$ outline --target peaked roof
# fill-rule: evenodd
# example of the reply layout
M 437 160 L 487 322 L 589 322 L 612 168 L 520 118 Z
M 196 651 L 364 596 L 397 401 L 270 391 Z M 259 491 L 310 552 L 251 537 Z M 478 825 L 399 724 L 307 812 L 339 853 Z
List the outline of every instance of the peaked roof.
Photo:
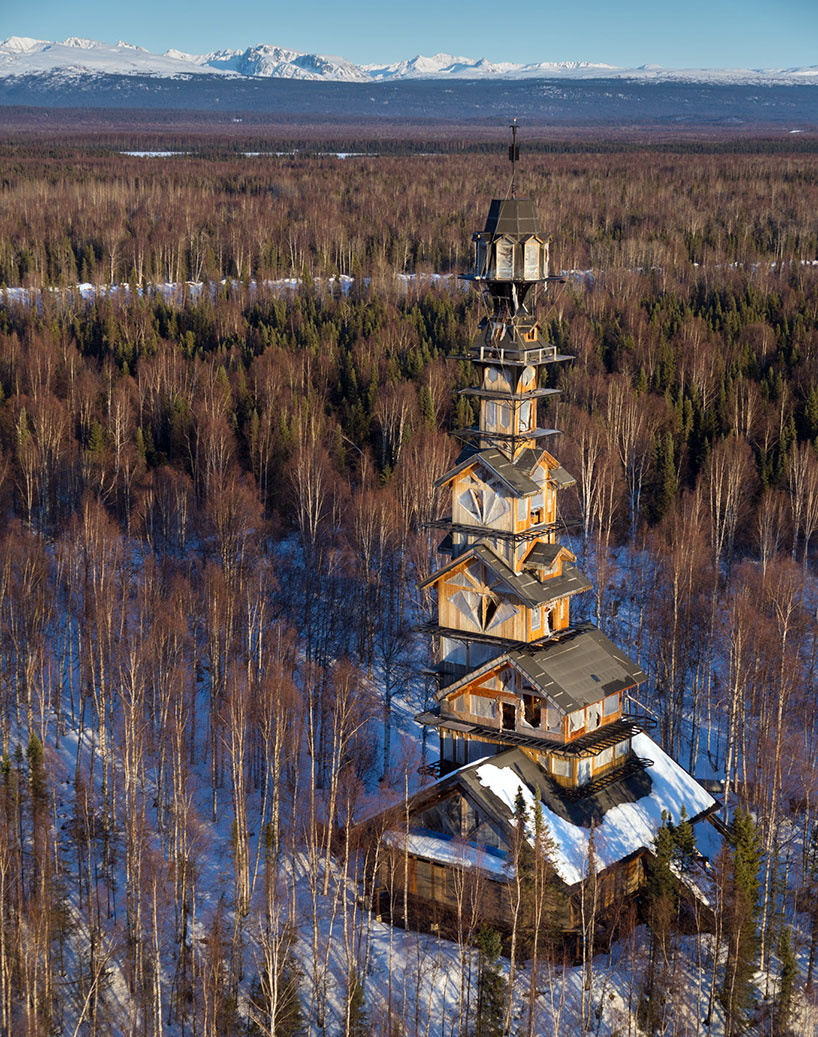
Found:
M 646 679 L 644 672 L 623 653 L 597 628 L 590 624 L 584 624 L 565 634 L 560 634 L 533 650 L 515 649 L 495 657 L 446 686 L 443 694 L 447 697 L 481 676 L 508 664 L 514 667 L 542 697 L 550 699 L 563 713 L 569 713 L 612 694 L 634 687 Z
M 535 235 L 541 233 L 538 215 L 533 201 L 529 199 L 506 199 L 492 199 L 486 223 L 484 233 L 494 235 L 506 234 L 515 235 Z
M 559 490 L 576 484 L 576 480 L 545 449 L 528 447 L 522 450 L 516 459 L 512 461 L 508 456 L 496 447 L 489 447 L 482 450 L 469 446 L 461 452 L 456 461 L 455 466 L 434 482 L 435 487 L 444 486 L 458 475 L 477 465 L 481 465 L 503 482 L 511 492 L 518 496 L 531 496 L 541 492 L 542 488 L 532 477 L 537 465 L 545 458 L 548 468 L 548 480 L 553 482 Z
M 538 804 L 554 844 L 552 862 L 561 880 L 571 887 L 581 881 L 587 872 L 589 831 L 593 822 L 596 865 L 598 873 L 643 850 L 651 850 L 665 810 L 678 823 L 683 807 L 693 822 L 713 811 L 716 801 L 702 786 L 643 732 L 633 737 L 633 753 L 650 769 L 635 768 L 616 781 L 579 799 L 567 797 L 542 767 L 521 749 L 513 748 L 462 767 L 418 792 L 410 801 L 410 810 L 416 813 L 450 791 L 458 790 L 478 806 L 511 841 L 515 823 L 515 802 L 519 792 L 530 815 Z M 499 873 L 498 860 L 471 853 L 469 844 L 463 844 L 455 861 L 452 854 L 453 843 L 432 834 L 414 849 L 410 830 L 409 852 L 446 863 L 459 863 Z
M 485 449 L 463 451 L 459 457 L 455 467 L 435 481 L 436 488 L 445 485 L 458 475 L 477 465 L 481 465 L 502 481 L 511 492 L 518 496 L 530 496 L 541 492 L 541 486 L 532 479 L 529 474 L 519 470 L 505 454 L 495 447 L 490 447 Z
M 518 650 L 509 653 L 509 659 L 531 682 L 538 691 L 551 699 L 566 712 L 598 701 L 602 698 L 628 689 L 644 681 L 647 676 L 605 634 L 589 623 L 572 635 L 554 641 L 531 653 Z
M 591 581 L 573 564 L 564 564 L 562 573 L 541 582 L 524 569 L 518 574 L 483 541 L 479 540 L 434 573 L 420 585 L 424 588 L 430 586 L 455 569 L 473 559 L 480 561 L 497 581 L 503 585 L 509 593 L 531 608 L 535 608 L 563 597 L 591 589 Z
M 556 543 L 546 543 L 538 540 L 525 559 L 525 565 L 549 569 L 553 566 L 559 556 L 563 553 L 570 561 L 575 561 L 575 555 L 564 544 Z

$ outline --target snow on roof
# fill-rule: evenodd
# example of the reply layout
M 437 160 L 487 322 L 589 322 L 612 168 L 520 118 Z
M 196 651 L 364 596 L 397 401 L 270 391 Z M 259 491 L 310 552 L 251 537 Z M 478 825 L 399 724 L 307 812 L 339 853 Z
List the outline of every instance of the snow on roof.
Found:
M 487 849 L 464 841 L 447 839 L 441 836 L 415 830 L 408 833 L 393 831 L 385 834 L 384 839 L 387 843 L 402 850 L 406 847 L 411 855 L 428 859 L 439 863 L 479 870 L 505 879 L 509 873 L 505 859 Z
M 652 847 L 655 835 L 662 823 L 662 812 L 667 811 L 673 821 L 678 823 L 683 806 L 691 818 L 712 807 L 716 801 L 687 772 L 674 761 L 646 734 L 640 733 L 632 739 L 633 750 L 637 756 L 652 760 L 654 765 L 649 772 L 652 786 L 650 793 L 635 801 L 620 804 L 608 810 L 594 832 L 596 870 L 601 871 L 641 849 Z M 579 884 L 587 870 L 589 829 L 576 825 L 552 812 L 545 804 L 541 804 L 543 816 L 557 847 L 556 858 L 552 862 L 560 878 L 568 885 Z M 503 803 L 512 817 L 517 793 L 521 792 L 529 814 L 536 804 L 533 790 L 523 783 L 513 769 L 486 762 L 477 766 L 476 773 L 481 783 Z

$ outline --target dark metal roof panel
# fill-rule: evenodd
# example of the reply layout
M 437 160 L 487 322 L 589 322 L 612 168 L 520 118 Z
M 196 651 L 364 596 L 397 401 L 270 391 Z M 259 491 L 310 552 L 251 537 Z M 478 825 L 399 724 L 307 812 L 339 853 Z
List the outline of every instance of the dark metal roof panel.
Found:
M 563 544 L 557 543 L 550 544 L 538 541 L 529 553 L 525 561 L 526 566 L 535 566 L 545 568 L 550 568 L 554 563 L 561 552 L 567 550 Z
M 516 650 L 509 653 L 509 660 L 524 673 L 541 693 L 548 696 L 562 709 L 568 712 L 600 700 L 607 695 L 629 688 L 647 679 L 642 670 L 626 656 L 598 629 L 589 625 L 570 636 L 547 644 L 532 653 Z
M 529 476 L 519 470 L 506 455 L 496 448 L 491 447 L 479 453 L 480 460 L 517 494 L 521 496 L 530 496 L 540 492 L 540 486 Z
M 534 203 L 529 199 L 495 199 L 491 202 L 485 228 L 485 233 L 492 234 L 528 235 L 541 233 L 538 215 Z
M 576 485 L 576 479 L 571 475 L 561 466 L 549 470 L 549 479 L 555 483 L 558 489 L 564 489 Z
M 444 485 L 456 476 L 475 464 L 481 464 L 497 477 L 517 496 L 530 496 L 540 492 L 540 487 L 527 475 L 519 470 L 504 453 L 495 447 L 489 447 L 480 451 L 470 448 L 462 451 L 455 466 L 434 482 L 435 487 Z
M 538 591 L 542 605 L 559 598 L 585 592 L 591 589 L 594 584 L 574 564 L 564 563 L 561 575 L 548 578 L 541 583 L 537 581 Z
M 514 461 L 514 466 L 519 470 L 523 472 L 530 477 L 545 452 L 542 448 L 526 447 L 520 453 Z

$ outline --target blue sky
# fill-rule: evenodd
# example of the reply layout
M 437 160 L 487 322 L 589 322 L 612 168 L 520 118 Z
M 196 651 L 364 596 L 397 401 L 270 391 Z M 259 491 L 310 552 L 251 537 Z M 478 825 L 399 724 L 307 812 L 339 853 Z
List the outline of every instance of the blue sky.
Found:
M 464 3 L 448 0 L 289 0 L 138 0 L 134 3 L 88 0 L 82 5 L 53 0 L 24 4 L 16 0 L 0 0 L 0 39 L 14 34 L 54 40 L 74 34 L 112 42 L 122 39 L 160 53 L 172 46 L 195 54 L 223 47 L 244 47 L 257 43 L 273 43 L 299 50 L 341 55 L 357 63 L 388 61 L 437 52 L 510 61 L 563 60 L 581 59 L 630 66 L 651 62 L 670 67 L 769 67 L 818 64 L 818 0 L 652 0 L 587 0 L 583 2 L 518 0 L 513 4 L 480 0 Z

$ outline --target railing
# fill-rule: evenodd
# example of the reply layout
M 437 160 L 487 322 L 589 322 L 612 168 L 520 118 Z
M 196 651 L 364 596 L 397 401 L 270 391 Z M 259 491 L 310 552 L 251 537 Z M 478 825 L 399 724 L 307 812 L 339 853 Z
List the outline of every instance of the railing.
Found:
M 566 787 L 551 779 L 551 783 L 558 794 L 571 801 L 576 801 L 595 794 L 620 781 L 635 774 L 643 772 L 654 765 L 653 760 L 630 755 L 622 766 L 614 768 L 598 778 L 579 786 L 573 787 Z

